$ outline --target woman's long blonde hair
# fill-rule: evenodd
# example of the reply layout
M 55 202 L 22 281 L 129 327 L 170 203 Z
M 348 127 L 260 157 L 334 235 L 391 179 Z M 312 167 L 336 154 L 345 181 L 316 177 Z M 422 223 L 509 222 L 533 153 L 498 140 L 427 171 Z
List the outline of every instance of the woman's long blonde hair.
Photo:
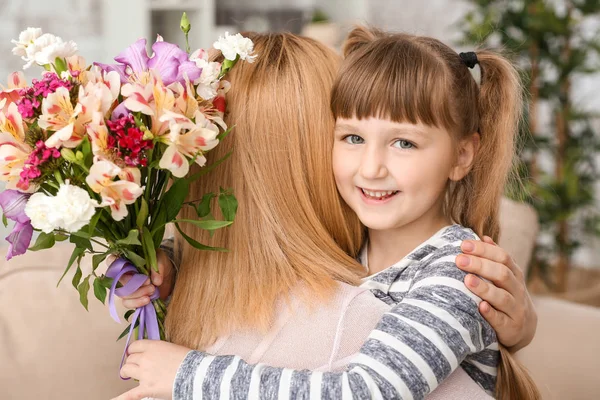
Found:
M 221 336 L 237 328 L 269 328 L 276 301 L 301 286 L 306 300 L 325 301 L 335 288 L 336 280 L 356 285 L 363 268 L 350 256 L 358 253 L 362 240 L 360 222 L 338 195 L 331 169 L 332 134 L 334 121 L 329 108 L 330 91 L 339 65 L 339 58 L 334 52 L 313 40 L 285 33 L 269 34 L 245 34 L 253 40 L 258 57 L 253 64 L 240 62 L 226 78 L 232 83 L 227 98 L 226 124 L 234 127 L 232 133 L 207 155 L 209 165 L 233 149 L 232 157 L 190 186 L 190 200 L 195 200 L 210 192 L 217 193 L 220 187 L 231 188 L 240 202 L 234 225 L 216 232 L 213 237 L 189 224 L 181 225 L 187 235 L 205 244 L 228 248 L 230 252 L 201 252 L 191 247 L 180 237 L 176 237 L 176 248 L 182 251 L 182 262 L 166 322 L 167 334 L 171 341 L 192 348 L 205 348 Z M 191 207 L 183 209 L 180 218 L 197 219 L 195 211 Z
M 512 166 L 515 153 L 514 142 L 523 107 L 523 91 L 518 73 L 509 61 L 496 52 L 484 50 L 476 52 L 481 72 L 481 83 L 479 87 L 465 64 L 454 50 L 434 38 L 404 34 L 394 34 L 358 26 L 349 35 L 344 47 L 345 60 L 333 88 L 331 106 L 335 118 L 387 118 L 395 122 L 421 123 L 446 129 L 457 139 L 467 138 L 475 132 L 480 133 L 480 144 L 471 170 L 467 176 L 458 182 L 449 182 L 445 208 L 447 214 L 454 221 L 472 229 L 480 236 L 486 234 L 497 240 L 499 233 L 498 213 L 500 200 Z M 526 370 L 501 346 L 501 360 L 499 365 L 496 398 L 527 400 L 540 398 L 539 392 Z

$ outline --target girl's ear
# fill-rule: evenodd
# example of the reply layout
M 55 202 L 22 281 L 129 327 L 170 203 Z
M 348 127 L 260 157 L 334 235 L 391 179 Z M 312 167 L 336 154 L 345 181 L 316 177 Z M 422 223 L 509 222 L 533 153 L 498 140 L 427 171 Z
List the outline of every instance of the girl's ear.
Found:
M 475 133 L 467 138 L 460 141 L 459 144 L 457 157 L 455 166 L 450 170 L 449 179 L 453 181 L 459 181 L 465 177 L 470 171 L 473 165 L 480 143 L 480 133 Z

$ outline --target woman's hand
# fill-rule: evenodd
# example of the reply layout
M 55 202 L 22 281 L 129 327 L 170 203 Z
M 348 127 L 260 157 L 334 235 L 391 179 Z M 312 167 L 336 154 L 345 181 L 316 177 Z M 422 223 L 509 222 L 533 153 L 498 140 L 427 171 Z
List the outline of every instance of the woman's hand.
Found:
M 178 369 L 185 358 L 190 349 L 163 341 L 145 340 L 139 340 L 132 343 L 129 347 L 127 351 L 128 356 L 126 362 L 121 369 L 121 376 L 124 378 L 131 378 L 139 381 L 139 385 L 112 400 L 138 400 L 148 397 L 158 398 L 166 400 L 172 399 L 173 386 Z
M 537 315 L 531 299 L 526 288 L 523 272 L 506 251 L 499 247 L 491 238 L 484 236 L 483 241 L 466 240 L 462 243 L 461 248 L 464 254 L 457 256 L 456 263 L 460 270 L 471 273 L 465 277 L 465 283 L 468 289 L 484 300 L 480 303 L 479 311 L 495 330 L 501 344 L 513 352 L 517 351 L 530 343 L 534 336 L 537 325 Z M 486 282 L 474 275 L 482 277 L 493 283 Z
M 175 274 L 173 265 L 167 255 L 163 250 L 157 250 L 158 273 L 151 268 L 151 274 L 149 279 L 140 288 L 130 295 L 122 298 L 123 307 L 130 309 L 134 309 L 142 307 L 150 303 L 150 297 L 158 287 L 160 299 L 165 300 L 169 297 L 173 289 L 175 281 Z M 131 278 L 133 274 L 125 274 L 120 281 L 122 284 L 126 284 Z M 110 264 L 116 257 L 110 256 L 106 262 Z

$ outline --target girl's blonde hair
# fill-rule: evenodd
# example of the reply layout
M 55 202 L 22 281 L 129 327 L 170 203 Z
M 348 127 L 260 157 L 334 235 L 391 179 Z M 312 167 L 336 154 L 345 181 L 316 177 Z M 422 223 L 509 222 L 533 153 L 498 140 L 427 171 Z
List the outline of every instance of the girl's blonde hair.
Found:
M 362 241 L 360 222 L 338 195 L 330 165 L 334 121 L 328 106 L 331 88 L 339 65 L 339 56 L 314 40 L 285 33 L 259 34 L 246 33 L 254 42 L 257 60 L 253 63 L 240 62 L 228 76 L 232 88 L 227 95 L 227 123 L 234 131 L 207 155 L 209 165 L 233 150 L 231 157 L 191 186 L 189 200 L 195 200 L 210 192 L 217 193 L 220 187 L 231 188 L 239 201 L 238 213 L 232 226 L 218 231 L 212 236 L 190 224 L 181 224 L 185 234 L 205 244 L 228 248 L 230 252 L 198 251 L 176 236 L 176 248 L 182 249 L 182 262 L 166 322 L 167 334 L 171 341 L 192 348 L 205 348 L 221 336 L 237 328 L 268 329 L 277 300 L 300 287 L 307 301 L 325 301 L 335 288 L 335 280 L 357 285 L 363 268 L 350 256 L 358 253 Z M 192 207 L 183 208 L 180 218 L 198 218 Z
M 467 176 L 458 182 L 449 182 L 445 207 L 447 215 L 458 223 L 471 228 L 479 235 L 486 234 L 497 240 L 499 233 L 498 213 L 500 200 L 512 166 L 515 153 L 514 143 L 523 107 L 523 91 L 518 73 L 510 62 L 496 52 L 481 50 L 476 52 L 481 72 L 481 86 L 478 85 L 460 56 L 448 46 L 433 38 L 401 34 L 386 33 L 376 29 L 357 27 L 350 34 L 344 46 L 345 60 L 333 88 L 331 106 L 335 118 L 385 118 L 397 122 L 420 123 L 446 129 L 457 139 L 467 138 L 475 132 L 480 133 L 480 143 L 471 169 Z M 499 399 L 539 399 L 540 395 L 534 383 L 522 366 L 515 361 L 507 350 L 501 347 L 501 359 L 499 367 L 496 393 Z

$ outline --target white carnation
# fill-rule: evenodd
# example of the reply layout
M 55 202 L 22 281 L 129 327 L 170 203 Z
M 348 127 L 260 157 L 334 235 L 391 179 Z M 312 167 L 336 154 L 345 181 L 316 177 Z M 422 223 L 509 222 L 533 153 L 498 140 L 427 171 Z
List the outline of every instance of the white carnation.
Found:
M 61 216 L 61 220 L 60 227 L 69 232 L 76 232 L 89 223 L 96 211 L 95 208 L 99 205 L 96 201 L 91 199 L 87 191 L 77 186 L 70 185 L 68 183 L 61 185 L 55 199 L 57 206 L 56 212 Z
M 12 49 L 12 53 L 23 58 L 23 59 L 27 61 L 26 57 L 27 53 L 26 49 L 33 44 L 36 39 L 42 36 L 42 32 L 41 28 L 36 28 L 30 27 L 20 33 L 18 40 L 14 40 L 10 41 L 16 46 Z
M 214 48 L 220 50 L 225 58 L 232 61 L 236 59 L 239 54 L 240 59 L 252 63 L 256 56 L 252 54 L 253 52 L 253 43 L 250 39 L 243 36 L 239 33 L 234 35 L 229 35 L 229 33 L 225 31 L 225 37 L 220 37 L 213 45 Z
M 29 199 L 25 208 L 25 214 L 30 218 L 32 226 L 37 229 L 39 229 L 46 233 L 50 233 L 54 230 L 60 228 L 60 216 L 56 209 L 57 204 L 54 197 L 50 197 L 42 193 L 34 193 Z
M 52 197 L 42 193 L 36 193 L 31 196 L 26 205 L 25 210 L 26 215 L 29 217 L 34 228 L 39 229 L 46 233 L 49 233 L 57 229 L 63 229 L 69 232 L 76 232 L 89 223 L 96 210 L 98 203 L 90 198 L 89 194 L 83 189 L 68 183 L 61 185 L 56 196 Z
M 51 34 L 44 34 L 36 39 L 33 44 L 27 48 L 27 56 L 39 65 L 45 65 L 54 63 L 57 58 L 66 58 L 75 55 L 78 49 L 76 43 L 72 41 L 64 42 L 61 38 Z

